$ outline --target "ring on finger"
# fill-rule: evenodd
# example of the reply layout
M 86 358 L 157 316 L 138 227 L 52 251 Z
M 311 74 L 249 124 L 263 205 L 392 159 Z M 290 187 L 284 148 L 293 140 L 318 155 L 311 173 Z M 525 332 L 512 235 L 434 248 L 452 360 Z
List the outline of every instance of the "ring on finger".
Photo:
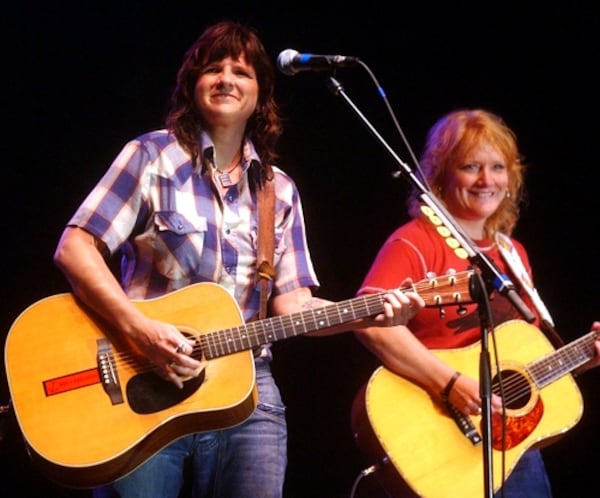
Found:
M 184 353 L 186 349 L 187 345 L 187 343 L 183 342 L 176 347 L 176 353 Z

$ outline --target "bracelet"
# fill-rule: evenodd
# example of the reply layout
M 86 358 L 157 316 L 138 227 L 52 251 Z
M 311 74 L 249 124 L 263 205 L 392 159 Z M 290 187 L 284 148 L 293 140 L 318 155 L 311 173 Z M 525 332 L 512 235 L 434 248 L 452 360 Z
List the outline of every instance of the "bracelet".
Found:
M 456 370 L 455 372 L 443 390 L 440 394 L 440 396 L 443 402 L 446 403 L 448 402 L 448 398 L 451 391 L 456 381 L 459 377 L 462 374 Z

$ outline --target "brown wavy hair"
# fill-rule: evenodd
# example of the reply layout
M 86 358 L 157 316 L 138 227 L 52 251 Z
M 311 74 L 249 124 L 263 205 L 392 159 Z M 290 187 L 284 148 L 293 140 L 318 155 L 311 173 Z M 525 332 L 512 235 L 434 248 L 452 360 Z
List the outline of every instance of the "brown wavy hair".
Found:
M 265 178 L 271 176 L 271 167 L 278 158 L 276 147 L 278 140 L 282 133 L 282 122 L 274 94 L 275 70 L 255 28 L 235 21 L 226 20 L 207 27 L 185 54 L 177 76 L 175 88 L 171 96 L 166 121 L 167 128 L 174 134 L 179 142 L 190 154 L 195 164 L 200 154 L 198 139 L 199 132 L 203 127 L 203 119 L 194 103 L 194 91 L 197 80 L 206 66 L 227 57 L 236 59 L 243 55 L 248 63 L 253 66 L 257 76 L 259 92 L 257 106 L 254 113 L 248 121 L 245 133 L 247 138 L 251 139 L 261 160 L 262 170 L 258 172 L 251 169 L 251 182 L 262 184 Z
M 443 190 L 447 182 L 447 174 L 463 162 L 468 153 L 482 142 L 486 142 L 498 149 L 505 159 L 508 175 L 508 194 L 495 212 L 485 222 L 485 237 L 492 237 L 497 231 L 510 235 L 514 229 L 519 217 L 519 207 L 525 196 L 524 173 L 525 167 L 519 152 L 515 133 L 508 127 L 502 118 L 488 111 L 480 109 L 455 110 L 440 118 L 428 132 L 425 146 L 420 162 L 425 177 L 434 195 L 446 206 L 443 197 Z M 414 187 L 408 199 L 409 214 L 413 217 L 421 216 L 419 196 L 421 192 Z

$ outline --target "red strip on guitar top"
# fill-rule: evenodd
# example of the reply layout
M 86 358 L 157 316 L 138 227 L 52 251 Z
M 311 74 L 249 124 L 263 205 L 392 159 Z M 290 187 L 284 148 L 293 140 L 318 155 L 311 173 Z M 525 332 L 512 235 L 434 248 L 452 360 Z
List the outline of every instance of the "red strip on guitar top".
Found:
M 99 383 L 100 379 L 98 371 L 95 367 L 88 370 L 75 373 L 52 379 L 43 382 L 45 392 L 47 396 L 51 396 L 73 390 Z

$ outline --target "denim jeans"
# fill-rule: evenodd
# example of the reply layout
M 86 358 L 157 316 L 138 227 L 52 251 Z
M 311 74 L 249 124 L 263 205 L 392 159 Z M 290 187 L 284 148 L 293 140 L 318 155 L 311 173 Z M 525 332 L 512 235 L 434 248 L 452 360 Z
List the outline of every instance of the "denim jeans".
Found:
M 494 496 L 494 498 L 551 498 L 552 496 L 550 484 L 541 455 L 540 450 L 531 450 L 524 453 L 517 464 L 504 485 Z
M 189 498 L 281 498 L 287 462 L 287 431 L 284 406 L 279 391 L 271 374 L 268 360 L 259 358 L 255 360 L 259 400 L 257 408 L 251 416 L 241 424 L 228 429 L 185 436 L 170 444 L 133 472 L 112 484 L 94 490 L 93 498 Z

